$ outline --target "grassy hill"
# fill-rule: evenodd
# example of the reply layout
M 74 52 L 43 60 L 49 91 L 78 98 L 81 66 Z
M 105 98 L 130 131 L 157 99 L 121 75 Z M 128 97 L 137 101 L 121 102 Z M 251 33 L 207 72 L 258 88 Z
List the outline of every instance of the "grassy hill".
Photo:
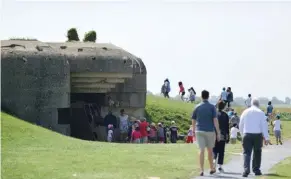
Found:
M 148 95 L 147 98 L 146 114 L 148 119 L 156 123 L 161 122 L 163 122 L 169 126 L 171 121 L 175 121 L 180 129 L 180 133 L 181 132 L 185 134 L 191 124 L 191 115 L 196 104 L 186 103 L 178 100 L 168 99 L 161 97 L 150 95 Z M 276 106 L 274 106 L 274 112 L 279 113 L 280 113 L 283 123 L 283 128 L 284 126 L 288 127 L 282 132 L 290 130 L 291 131 L 291 108 L 276 108 Z M 239 114 L 245 109 L 243 108 L 235 108 L 235 111 L 239 113 Z M 291 132 L 288 133 L 285 132 L 289 139 L 290 136 L 291 138 Z
M 68 137 L 28 123 L 13 117 L 5 113 L 1 113 L 2 137 L 2 179 L 98 179 L 146 179 L 150 177 L 159 177 L 162 179 L 167 179 L 190 178 L 198 168 L 196 159 L 192 156 L 198 153 L 195 145 L 180 144 L 174 145 L 148 144 L 150 145 L 126 144 L 115 144 L 109 143 L 84 141 Z
M 65 136 L 26 122 L 18 119 L 5 113 L 1 113 L 2 153 L 2 179 L 99 179 L 122 179 L 126 178 L 135 179 L 147 179 L 151 177 L 159 177 L 162 179 L 182 179 L 197 175 L 198 170 L 197 149 L 196 145 L 186 144 L 169 144 L 165 145 L 159 144 L 140 145 L 136 144 L 114 144 L 110 143 L 85 141 Z M 149 117 L 155 122 L 164 121 L 168 123 L 174 119 L 183 131 L 188 129 L 191 122 L 190 115 L 195 105 L 152 96 L 148 96 L 146 109 Z M 291 137 L 291 121 L 283 121 L 283 138 Z M 241 152 L 241 144 L 227 146 L 227 154 L 230 152 Z M 225 156 L 229 158 L 230 154 Z

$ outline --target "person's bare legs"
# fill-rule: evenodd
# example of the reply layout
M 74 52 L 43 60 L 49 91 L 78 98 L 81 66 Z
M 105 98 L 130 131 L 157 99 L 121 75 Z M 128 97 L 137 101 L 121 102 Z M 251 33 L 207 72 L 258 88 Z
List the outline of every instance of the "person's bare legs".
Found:
M 208 155 L 208 159 L 211 172 L 212 171 L 214 171 L 213 154 L 213 148 L 207 148 Z
M 203 175 L 204 169 L 204 157 L 205 149 L 200 149 L 199 156 L 200 160 L 199 161 L 201 172 Z

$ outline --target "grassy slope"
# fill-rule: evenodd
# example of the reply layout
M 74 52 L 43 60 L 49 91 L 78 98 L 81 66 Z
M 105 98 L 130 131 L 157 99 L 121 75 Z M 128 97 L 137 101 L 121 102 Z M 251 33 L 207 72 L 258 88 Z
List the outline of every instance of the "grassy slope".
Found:
M 270 179 L 279 179 L 283 178 L 290 179 L 291 177 L 291 172 L 289 171 L 291 167 L 291 157 L 288 158 L 281 162 L 272 169 L 271 172 L 273 174 L 270 174 L 266 177 L 263 178 Z
M 148 94 L 147 99 L 147 104 L 146 108 L 147 116 L 150 120 L 156 123 L 162 121 L 169 125 L 172 120 L 176 121 L 177 125 L 181 129 L 180 132 L 185 133 L 189 128 L 190 123 L 191 125 L 191 114 L 194 108 L 194 104 L 186 103 L 180 101 L 168 99 L 166 99 L 162 97 L 153 96 Z M 291 116 L 288 116 L 287 112 L 288 113 L 291 113 L 291 108 L 284 108 L 276 109 L 275 107 L 275 111 L 281 113 L 283 120 L 283 137 L 286 138 L 291 138 L 291 125 L 291 120 L 290 120 Z M 239 113 L 243 112 L 243 108 L 235 108 L 235 110 Z M 290 117 L 288 120 L 287 117 Z M 272 131 L 271 134 L 272 136 Z
M 17 119 L 2 112 L 1 124 L 2 130 L 2 179 L 53 179 L 69 179 L 73 178 L 80 179 L 95 179 L 100 178 L 105 179 L 112 178 L 117 179 L 130 178 L 132 179 L 137 178 L 141 179 L 149 177 L 159 177 L 162 179 L 171 179 L 188 178 L 196 174 L 198 170 L 196 153 L 198 149 L 193 145 L 182 144 L 170 145 L 166 145 L 154 144 L 150 145 L 118 144 L 113 144 L 97 142 L 82 141 L 61 135 Z M 161 98 L 149 96 L 147 103 L 147 112 L 154 122 L 163 121 L 168 123 L 174 119 L 184 131 L 188 129 L 190 122 L 190 115 L 195 105 L 187 104 L 177 101 L 171 101 Z M 284 122 L 284 129 L 283 136 L 291 136 L 291 122 Z M 226 152 L 241 152 L 241 144 L 229 145 Z
M 146 145 L 122 144 L 111 144 L 107 143 L 83 141 L 64 136 L 25 122 L 17 119 L 2 112 L 1 122 L 2 122 L 2 179 L 69 179 L 73 178 L 80 179 L 113 179 L 136 178 L 141 179 L 153 176 L 161 177 L 161 179 L 169 179 L 188 178 L 194 175 L 194 171 L 198 168 L 195 164 L 197 164 L 196 158 L 194 157 L 196 149 L 195 145 L 180 144 L 174 145 L 162 145 L 158 144 Z

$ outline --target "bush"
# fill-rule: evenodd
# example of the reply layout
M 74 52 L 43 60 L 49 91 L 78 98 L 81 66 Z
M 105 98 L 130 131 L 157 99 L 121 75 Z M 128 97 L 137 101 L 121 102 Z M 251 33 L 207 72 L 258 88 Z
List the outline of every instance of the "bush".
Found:
M 72 28 L 67 31 L 67 35 L 68 41 L 80 41 L 79 38 L 78 33 L 76 28 Z
M 96 42 L 97 36 L 96 32 L 94 31 L 90 31 L 86 33 L 85 34 L 83 41 L 86 42 Z

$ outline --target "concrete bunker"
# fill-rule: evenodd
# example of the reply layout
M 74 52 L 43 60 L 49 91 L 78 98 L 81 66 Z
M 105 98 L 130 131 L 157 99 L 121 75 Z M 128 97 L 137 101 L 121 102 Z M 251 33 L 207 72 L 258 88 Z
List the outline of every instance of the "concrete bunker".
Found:
M 105 131 L 104 118 L 110 109 L 117 117 L 120 109 L 124 109 L 130 115 L 143 117 L 146 97 L 146 69 L 143 63 L 140 59 L 125 51 L 111 44 L 103 44 L 75 42 L 59 43 L 45 43 L 37 41 L 17 40 L 2 41 L 1 53 L 2 57 L 1 63 L 2 65 L 2 107 L 19 117 L 30 122 L 35 123 L 66 135 L 86 140 L 105 140 L 104 131 Z M 28 98 L 19 102 L 18 98 Z M 22 82 L 20 86 L 18 84 L 19 80 Z M 21 66 L 19 63 L 26 64 Z M 111 102 L 114 102 L 113 107 Z

